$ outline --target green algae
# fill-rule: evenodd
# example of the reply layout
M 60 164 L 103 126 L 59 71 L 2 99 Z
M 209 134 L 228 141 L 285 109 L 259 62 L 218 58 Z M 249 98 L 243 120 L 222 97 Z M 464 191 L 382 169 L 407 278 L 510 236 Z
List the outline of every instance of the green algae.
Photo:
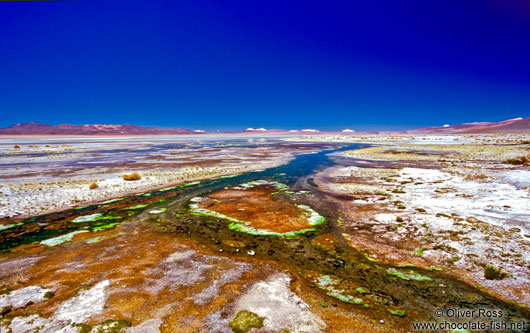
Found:
M 99 206 L 113 203 L 121 201 L 128 198 L 129 197 L 121 197 L 123 198 L 118 198 L 109 200 L 102 202 L 81 207 L 76 207 L 73 209 L 78 210 L 89 208 L 95 208 Z
M 239 222 L 233 222 L 229 224 L 229 229 L 235 231 L 257 236 L 272 236 L 289 237 L 293 237 L 304 234 L 311 231 L 316 231 L 318 228 L 312 228 L 295 231 L 287 232 L 283 233 L 279 233 L 266 230 L 254 228 L 250 226 L 243 224 Z
M 403 317 L 407 314 L 406 313 L 404 310 L 396 309 L 387 308 L 387 311 L 393 315 L 400 316 L 398 317 Z
M 101 225 L 96 226 L 88 228 L 90 229 L 90 230 L 95 232 L 104 230 L 112 228 L 121 223 L 116 222 L 114 223 L 112 223 Z
M 17 224 L 11 224 L 7 225 L 4 225 L 0 226 L 0 231 L 7 230 L 13 228 L 17 226 Z
M 364 253 L 363 254 L 363 255 L 368 261 L 373 262 L 377 262 L 377 260 L 371 257 Z
M 432 278 L 420 274 L 412 270 L 407 271 L 409 272 L 404 273 L 394 268 L 389 268 L 385 271 L 390 275 L 395 276 L 400 278 L 404 280 L 428 281 L 432 281 Z
M 52 247 L 72 240 L 73 236 L 77 235 L 76 234 L 88 232 L 87 230 L 77 230 L 79 231 L 75 231 L 65 234 L 61 235 L 57 237 L 47 239 L 40 242 L 40 244 L 46 245 Z
M 109 200 L 102 202 L 98 203 L 98 205 L 104 205 L 112 203 L 121 201 L 129 197 L 121 197 L 123 198 L 118 198 Z
M 419 249 L 415 251 L 414 250 L 414 254 L 419 255 L 421 256 L 425 250 L 428 250 L 425 248 L 421 248 Z
M 94 214 L 79 216 L 70 221 L 70 222 L 75 223 L 79 223 L 94 222 L 104 220 L 114 220 L 123 219 L 121 218 L 123 217 L 110 215 L 104 216 L 103 213 L 94 213 Z
M 442 268 L 434 267 L 433 266 L 431 267 L 426 268 L 426 270 L 431 271 L 443 271 L 443 270 Z
M 94 213 L 94 214 L 78 216 L 69 222 L 76 223 L 81 223 L 97 221 L 97 219 L 102 217 L 103 213 Z
M 97 221 L 106 220 L 118 220 L 124 218 L 120 216 L 114 216 L 110 215 L 108 216 L 104 216 L 98 219 Z
M 331 287 L 332 290 L 325 293 L 329 296 L 333 297 L 343 302 L 353 304 L 360 305 L 364 303 L 364 300 L 361 298 L 348 295 L 342 290 L 335 290 L 335 289 Z
M 306 205 L 297 204 L 297 208 L 298 207 L 305 211 L 305 215 L 306 215 L 308 219 L 308 223 L 311 225 L 318 225 L 322 224 L 326 222 L 326 219 L 321 215 L 310 207 Z
M 150 193 L 158 193 L 165 192 L 173 190 L 180 188 L 183 188 L 191 186 L 200 184 L 202 182 L 200 181 L 196 181 L 194 182 L 188 183 L 180 185 L 169 187 L 157 190 Z
M 142 204 L 131 206 L 124 209 L 126 210 L 133 210 L 142 209 L 147 207 L 151 204 L 149 203 L 147 204 Z
M 370 307 L 370 303 L 357 295 L 358 294 L 365 294 L 369 292 L 365 288 L 359 287 L 355 289 L 345 288 L 347 286 L 341 286 L 343 280 L 333 276 L 316 272 L 301 272 L 303 276 L 316 285 L 320 289 L 326 292 L 326 295 L 337 299 L 343 302 L 351 304 L 362 305 L 366 307 Z
M 255 180 L 257 181 L 252 181 L 240 184 L 236 186 L 232 187 L 232 189 L 245 190 L 253 188 L 253 187 L 267 185 L 274 187 L 276 190 L 280 191 L 284 191 L 289 190 L 289 186 L 280 182 L 263 180 Z
M 234 333 L 245 333 L 249 331 L 254 328 L 258 329 L 263 327 L 263 323 L 265 318 L 261 317 L 254 313 L 246 310 L 243 310 L 238 312 L 234 318 L 229 322 L 229 326 Z
M 354 290 L 358 292 L 358 293 L 365 294 L 369 293 L 369 290 L 366 289 L 362 287 L 359 287 Z
M 32 243 L 39 243 L 44 240 L 63 234 L 76 229 L 77 228 L 69 227 L 68 228 L 51 230 L 47 229 L 43 229 L 36 232 L 29 232 L 20 237 L 11 237 L 7 239 L 0 243 L 0 253 L 3 252 L 8 251 L 11 249 L 20 245 Z

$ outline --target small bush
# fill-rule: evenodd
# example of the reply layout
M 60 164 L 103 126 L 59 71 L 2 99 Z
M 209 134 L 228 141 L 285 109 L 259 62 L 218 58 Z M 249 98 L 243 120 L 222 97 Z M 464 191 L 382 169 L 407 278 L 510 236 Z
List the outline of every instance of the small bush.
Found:
M 238 312 L 234 318 L 229 322 L 229 326 L 233 332 L 238 333 L 243 333 L 247 332 L 253 328 L 262 328 L 263 324 L 264 318 L 260 317 L 256 314 L 247 310 L 243 310 Z
M 485 265 L 484 268 L 484 276 L 486 279 L 493 280 L 500 280 L 504 279 L 508 275 L 506 271 L 505 272 L 502 268 L 498 268 L 494 266 L 490 265 Z
M 89 189 L 95 189 L 99 187 L 97 183 L 92 183 L 89 185 Z
M 135 172 L 130 174 L 125 174 L 123 175 L 123 179 L 126 181 L 134 181 L 139 180 L 141 179 L 141 175 L 139 173 Z
M 13 149 L 14 148 L 15 149 L 19 149 L 22 148 L 18 145 L 14 145 Z
M 11 305 L 6 305 L 8 306 L 4 306 L 0 311 L 0 316 L 3 316 L 9 313 L 13 308 Z
M 396 222 L 404 222 L 404 221 L 403 217 L 399 216 L 396 217 Z
M 53 297 L 55 295 L 54 292 L 50 291 L 46 292 L 43 296 L 43 297 L 48 299 Z
M 512 159 L 508 159 L 506 162 L 507 164 L 518 165 L 526 165 L 530 164 L 530 159 L 527 159 L 529 158 L 522 156 L 524 157 L 520 157 Z

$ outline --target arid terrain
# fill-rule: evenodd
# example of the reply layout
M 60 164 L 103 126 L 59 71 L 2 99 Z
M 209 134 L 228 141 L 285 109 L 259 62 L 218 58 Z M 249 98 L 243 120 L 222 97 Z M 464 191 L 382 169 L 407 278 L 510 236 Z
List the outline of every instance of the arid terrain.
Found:
M 408 134 L 334 135 L 263 137 L 196 136 L 192 137 L 38 138 L 3 139 L 0 143 L 0 251 L 0 330 L 10 332 L 410 332 L 412 322 L 445 320 L 434 316 L 435 308 L 485 308 L 503 310 L 504 318 L 476 318 L 509 323 L 529 319 L 530 293 L 530 134 L 503 134 L 413 135 Z

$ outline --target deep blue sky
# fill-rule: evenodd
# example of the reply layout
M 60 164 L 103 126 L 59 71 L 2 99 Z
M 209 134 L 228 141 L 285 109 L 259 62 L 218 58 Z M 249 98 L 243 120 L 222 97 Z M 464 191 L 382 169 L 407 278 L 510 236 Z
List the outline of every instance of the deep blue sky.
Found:
M 73 0 L 50 2 L 0 2 L 0 127 L 31 121 L 53 123 L 128 123 L 159 126 L 233 129 L 253 127 L 341 129 L 347 127 L 359 129 L 416 127 L 476 121 L 497 121 L 520 116 L 530 116 L 530 13 L 528 0 L 488 0 L 266 1 L 206 1 Z

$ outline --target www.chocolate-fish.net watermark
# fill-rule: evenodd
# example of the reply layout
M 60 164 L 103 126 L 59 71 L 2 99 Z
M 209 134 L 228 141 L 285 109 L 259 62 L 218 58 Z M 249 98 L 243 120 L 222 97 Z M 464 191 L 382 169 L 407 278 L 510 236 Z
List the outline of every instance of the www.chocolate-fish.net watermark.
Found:
M 507 317 L 501 310 L 489 309 L 471 309 L 449 308 L 439 308 L 434 311 L 434 316 L 441 319 L 434 321 L 418 321 L 412 323 L 412 329 L 417 331 L 430 330 L 473 330 L 504 331 L 525 332 L 530 330 L 530 322 L 525 320 L 514 321 Z

